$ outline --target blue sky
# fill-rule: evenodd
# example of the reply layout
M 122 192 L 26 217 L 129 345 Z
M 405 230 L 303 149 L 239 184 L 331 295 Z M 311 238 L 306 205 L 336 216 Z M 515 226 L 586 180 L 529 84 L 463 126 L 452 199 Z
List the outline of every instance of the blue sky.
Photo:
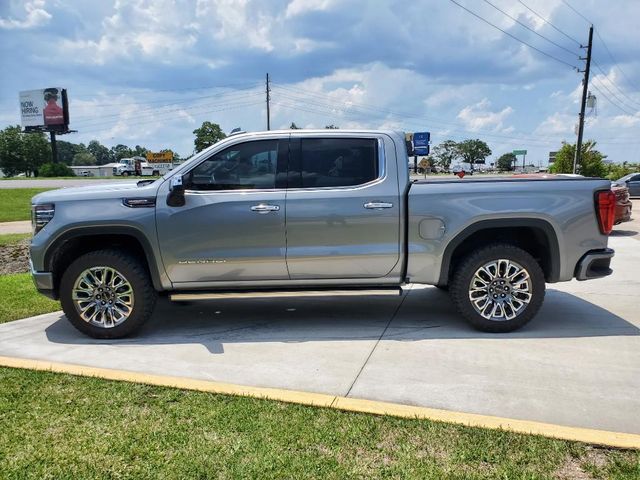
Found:
M 589 112 L 584 137 L 595 139 L 612 161 L 640 161 L 640 34 L 636 24 L 640 14 L 640 2 L 633 0 L 587 0 L 456 0 L 462 5 L 521 40 L 554 57 L 544 56 L 478 19 L 448 0 L 415 1 L 315 0 L 221 0 L 167 1 L 1 0 L 0 5 L 0 127 L 19 123 L 18 91 L 55 86 L 66 87 L 69 91 L 71 127 L 79 132 L 62 138 L 85 143 L 94 138 L 109 146 L 119 143 L 144 145 L 153 149 L 171 148 L 186 156 L 193 150 L 193 131 L 206 119 L 220 124 L 226 132 L 236 127 L 252 131 L 266 129 L 264 78 L 267 71 L 272 79 L 271 128 L 286 128 L 294 120 L 299 127 L 321 127 L 331 123 L 341 127 L 388 128 L 410 131 L 431 131 L 434 145 L 445 139 L 481 138 L 489 143 L 495 157 L 515 149 L 528 149 L 531 162 L 545 164 L 549 150 L 557 150 L 563 140 L 575 141 L 574 127 L 577 120 L 581 76 L 571 66 L 582 66 L 578 42 L 587 43 L 588 22 L 569 8 L 568 3 L 596 25 L 592 91 L 597 98 L 597 112 Z M 529 28 L 529 30 L 496 9 L 494 5 Z

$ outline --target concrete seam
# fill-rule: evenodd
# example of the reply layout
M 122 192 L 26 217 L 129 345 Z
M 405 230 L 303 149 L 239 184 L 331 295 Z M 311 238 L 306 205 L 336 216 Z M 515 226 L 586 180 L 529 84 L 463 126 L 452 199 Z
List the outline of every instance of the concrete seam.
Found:
M 344 397 L 348 397 L 355 384 L 359 378 L 368 362 L 376 349 L 381 340 L 384 336 L 390 325 L 397 315 L 406 298 L 408 297 L 411 288 L 411 286 L 404 296 L 390 318 L 385 327 L 383 331 L 375 343 L 369 354 L 362 365 L 346 393 Z

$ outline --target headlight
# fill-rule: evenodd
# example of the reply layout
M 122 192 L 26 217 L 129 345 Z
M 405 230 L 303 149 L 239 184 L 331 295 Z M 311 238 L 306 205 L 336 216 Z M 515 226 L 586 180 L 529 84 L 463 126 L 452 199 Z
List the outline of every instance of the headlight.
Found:
M 41 204 L 37 205 L 32 205 L 32 227 L 34 236 L 38 232 L 47 224 L 51 221 L 54 216 L 55 210 L 54 204 Z

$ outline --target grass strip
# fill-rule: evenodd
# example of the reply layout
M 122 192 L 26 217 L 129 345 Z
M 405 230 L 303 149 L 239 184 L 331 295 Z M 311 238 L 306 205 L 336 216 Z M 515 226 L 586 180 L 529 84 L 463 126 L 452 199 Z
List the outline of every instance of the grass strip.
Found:
M 30 220 L 31 210 L 31 198 L 37 194 L 52 189 L 42 188 L 11 188 L 9 189 L 0 189 L 0 222 L 7 222 L 25 220 Z
M 20 274 L 0 275 L 0 323 L 4 323 L 10 321 L 50 312 L 56 311 L 61 309 L 59 302 L 51 300 L 37 292 L 30 274 L 28 273 L 22 273 Z
M 261 400 L 25 370 L 0 368 L 0 470 L 5 478 L 312 478 L 510 478 L 598 478 L 637 479 L 640 472 L 640 452 L 596 448 L 579 443 L 428 421 L 377 416 Z
M 0 234 L 0 247 L 5 246 L 13 245 L 21 242 L 22 241 L 31 237 L 31 233 L 20 233 L 16 234 Z

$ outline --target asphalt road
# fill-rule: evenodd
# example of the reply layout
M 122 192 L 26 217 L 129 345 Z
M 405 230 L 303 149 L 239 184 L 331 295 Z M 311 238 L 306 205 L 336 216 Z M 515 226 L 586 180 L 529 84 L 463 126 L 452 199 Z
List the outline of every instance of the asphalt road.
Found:
M 446 293 L 432 287 L 411 286 L 402 297 L 312 298 L 224 300 L 180 306 L 161 300 L 153 317 L 136 338 L 113 341 L 99 341 L 83 336 L 71 327 L 60 312 L 0 325 L 0 355 L 215 381 L 250 386 L 278 388 L 376 400 L 564 425 L 640 434 L 640 316 L 637 301 L 640 290 L 640 252 L 635 225 L 628 224 L 609 240 L 616 253 L 613 263 L 614 274 L 606 279 L 550 285 L 543 308 L 531 323 L 516 333 L 497 335 L 474 332 L 457 316 Z
M 89 179 L 85 178 L 65 179 L 44 179 L 4 180 L 0 180 L 0 189 L 36 188 L 58 188 L 105 184 L 106 183 L 117 183 L 137 181 L 141 179 L 142 177 L 131 180 L 130 178 L 120 179 Z

